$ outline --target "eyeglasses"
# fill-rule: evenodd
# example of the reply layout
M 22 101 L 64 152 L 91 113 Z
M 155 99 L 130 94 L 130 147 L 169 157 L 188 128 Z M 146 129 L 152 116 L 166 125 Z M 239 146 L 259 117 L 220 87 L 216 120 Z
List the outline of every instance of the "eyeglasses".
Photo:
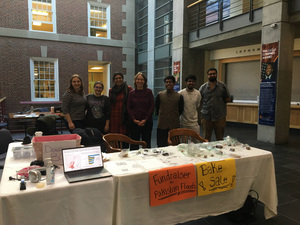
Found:
M 215 72 L 213 73 L 208 73 L 209 77 L 211 75 L 216 75 L 218 73 Z
M 103 87 L 94 86 L 96 87 L 93 88 L 98 89 L 103 89 Z

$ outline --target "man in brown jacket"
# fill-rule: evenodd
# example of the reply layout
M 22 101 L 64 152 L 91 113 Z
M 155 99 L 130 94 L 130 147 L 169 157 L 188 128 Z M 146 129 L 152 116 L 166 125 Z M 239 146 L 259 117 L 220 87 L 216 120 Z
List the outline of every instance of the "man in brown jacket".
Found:
M 175 81 L 174 76 L 167 76 L 164 80 L 164 85 L 165 83 L 166 90 L 159 92 L 156 98 L 156 111 L 158 115 L 157 138 L 157 147 L 163 147 L 168 146 L 168 133 L 171 129 L 180 128 L 180 123 L 179 118 L 184 108 L 183 96 L 178 93 L 174 91 Z

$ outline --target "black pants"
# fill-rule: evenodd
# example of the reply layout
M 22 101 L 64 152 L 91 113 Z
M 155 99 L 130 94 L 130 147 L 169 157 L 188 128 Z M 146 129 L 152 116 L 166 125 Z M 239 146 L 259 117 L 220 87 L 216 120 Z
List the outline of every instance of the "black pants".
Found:
M 151 148 L 151 138 L 153 123 L 153 121 L 147 121 L 145 125 L 143 126 L 139 126 L 136 124 L 132 122 L 130 122 L 129 128 L 130 134 L 130 138 L 134 140 L 139 141 L 141 140 L 146 142 L 147 144 L 147 148 Z M 136 145 L 131 145 L 130 148 L 132 150 L 136 150 L 140 147 Z
M 85 120 L 76 120 L 72 121 L 75 126 L 75 129 L 78 128 L 84 129 L 85 127 Z M 67 129 L 68 129 L 71 134 L 73 133 L 73 130 L 70 130 L 68 124 L 67 120 L 65 120 L 65 124 Z
M 157 146 L 160 147 L 164 147 L 168 146 L 168 132 L 171 130 L 167 129 L 161 129 L 157 128 Z

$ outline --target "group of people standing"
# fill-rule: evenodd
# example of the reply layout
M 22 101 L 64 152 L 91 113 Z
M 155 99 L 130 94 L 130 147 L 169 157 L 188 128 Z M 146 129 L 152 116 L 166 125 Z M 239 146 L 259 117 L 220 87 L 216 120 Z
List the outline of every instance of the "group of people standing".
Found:
M 95 82 L 94 87 L 94 93 L 92 94 L 85 95 L 83 91 L 83 82 L 81 78 L 78 74 L 75 74 L 71 77 L 69 86 L 62 99 L 62 110 L 64 114 L 67 128 L 72 133 L 76 133 L 78 129 L 93 128 L 97 128 L 102 134 L 111 133 L 119 133 L 131 136 L 132 139 L 139 140 L 141 136 L 143 140 L 147 142 L 147 147 L 151 148 L 151 136 L 153 124 L 152 118 L 154 107 L 154 98 L 151 90 L 147 88 L 147 78 L 141 73 L 136 74 L 134 78 L 134 90 L 124 81 L 124 77 L 122 73 L 115 73 L 113 76 L 113 86 L 109 91 L 109 97 L 102 94 L 105 85 L 100 81 Z M 131 146 L 131 149 L 135 149 L 139 146 Z
M 223 140 L 225 130 L 227 109 L 226 111 L 226 103 L 231 100 L 229 92 L 226 86 L 223 82 L 217 80 L 217 70 L 214 68 L 210 68 L 207 72 L 208 82 L 205 83 L 200 87 L 199 91 L 195 89 L 196 79 L 196 75 L 188 75 L 185 79 L 186 88 L 177 93 L 174 89 L 175 83 L 175 78 L 172 76 L 165 77 L 164 82 L 166 90 L 159 92 L 156 98 L 156 107 L 158 115 L 157 138 L 157 143 L 158 147 L 163 147 L 168 145 L 168 132 L 173 129 L 179 128 L 179 127 L 191 129 L 200 134 L 200 123 L 203 130 L 203 135 L 206 140 L 211 141 L 212 133 L 214 131 L 217 140 Z
M 157 146 L 162 147 L 168 145 L 167 139 L 169 130 L 181 127 L 188 128 L 200 133 L 200 127 L 198 121 L 198 111 L 201 107 L 201 125 L 203 129 L 204 138 L 210 141 L 212 132 L 214 129 L 217 140 L 223 139 L 224 131 L 226 120 L 226 104 L 231 99 L 227 88 L 225 84 L 217 80 L 217 71 L 214 67 L 207 71 L 208 81 L 200 87 L 199 91 L 195 89 L 196 76 L 192 75 L 187 76 L 185 80 L 186 88 L 177 93 L 174 89 L 176 79 L 172 76 L 165 77 L 164 82 L 166 89 L 158 93 L 155 102 L 152 91 L 147 86 L 147 78 L 141 71 L 134 76 L 134 89 L 126 84 L 122 73 L 115 73 L 113 76 L 113 86 L 109 91 L 109 97 L 102 94 L 105 85 L 100 81 L 95 82 L 94 87 L 94 93 L 85 95 L 83 89 L 83 83 L 81 78 L 78 74 L 74 74 L 71 78 L 69 86 L 62 99 L 62 110 L 64 114 L 67 128 L 73 134 L 76 128 L 85 129 L 86 127 L 93 128 L 97 128 L 102 134 L 111 133 L 118 133 L 128 135 L 134 140 L 142 140 L 146 142 L 148 148 L 151 148 L 151 141 L 153 122 L 154 104 L 156 107 L 156 112 L 158 116 L 157 137 Z M 138 146 L 131 145 L 130 149 L 138 149 Z

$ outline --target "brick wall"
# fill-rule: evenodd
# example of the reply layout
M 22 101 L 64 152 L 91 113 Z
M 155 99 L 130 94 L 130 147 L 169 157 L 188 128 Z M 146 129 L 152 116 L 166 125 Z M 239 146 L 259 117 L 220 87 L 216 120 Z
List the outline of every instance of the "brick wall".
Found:
M 28 22 L 28 1 L 24 0 L 17 0 L 13 1 L 9 0 L 1 0 L 0 3 L 0 13 L 1 17 L 0 22 L 0 27 L 7 28 L 11 28 L 18 29 L 27 30 L 29 29 Z
M 87 1 L 79 0 L 56 0 L 56 19 L 57 33 L 84 36 L 88 36 L 88 22 Z M 0 0 L 0 13 L 1 17 L 0 22 L 0 27 L 27 30 L 29 29 L 29 25 L 28 20 L 29 20 L 28 11 L 28 0 Z M 126 4 L 126 0 L 103 0 L 102 3 L 110 5 L 111 11 L 111 38 L 113 39 L 122 40 L 122 33 L 125 33 L 126 31 L 124 27 L 122 27 L 122 20 L 126 19 L 126 15 L 122 11 L 122 5 Z
M 88 61 L 97 61 L 97 50 L 103 51 L 103 61 L 111 62 L 111 72 L 119 71 L 123 73 L 127 73 L 122 67 L 122 63 L 125 59 L 125 57 L 122 53 L 122 48 L 97 46 L 93 45 L 89 45 L 48 41 L 2 37 L 0 39 L 0 75 L 1 79 L 0 86 L 0 96 L 6 96 L 6 112 L 14 112 L 19 111 L 24 107 L 19 104 L 20 101 L 31 101 L 30 88 L 30 57 L 41 57 L 41 53 L 40 46 L 48 46 L 48 58 L 57 58 L 59 66 L 59 80 L 60 100 L 65 90 L 67 89 L 71 75 L 76 73 L 82 76 L 85 85 L 84 87 L 87 92 L 88 88 Z
M 23 106 L 18 103 L 21 101 L 31 101 L 30 72 L 30 57 L 41 57 L 41 50 L 40 46 L 47 46 L 47 58 L 57 58 L 59 66 L 59 80 L 60 100 L 69 83 L 69 80 L 72 74 L 76 73 L 82 76 L 85 86 L 86 92 L 88 87 L 88 61 L 97 61 L 97 51 L 103 51 L 103 61 L 111 62 L 111 72 L 119 71 L 126 74 L 126 70 L 123 67 L 123 61 L 126 61 L 126 57 L 122 52 L 122 47 L 114 47 L 102 46 L 46 40 L 39 40 L 23 38 L 0 36 L 0 97 L 6 96 L 6 112 L 14 112 L 22 110 Z M 57 34 L 64 34 L 88 37 L 87 0 L 74 0 L 70 1 L 62 0 L 56 0 L 56 14 Z M 0 28 L 7 28 L 24 30 L 28 30 L 28 0 L 0 0 Z M 126 5 L 126 0 L 102 0 L 102 3 L 111 5 L 111 39 L 122 40 L 122 34 L 126 32 L 126 28 L 122 26 L 122 20 L 126 19 L 126 14 L 122 12 L 122 5 Z M 38 35 L 38 32 L 32 33 Z

